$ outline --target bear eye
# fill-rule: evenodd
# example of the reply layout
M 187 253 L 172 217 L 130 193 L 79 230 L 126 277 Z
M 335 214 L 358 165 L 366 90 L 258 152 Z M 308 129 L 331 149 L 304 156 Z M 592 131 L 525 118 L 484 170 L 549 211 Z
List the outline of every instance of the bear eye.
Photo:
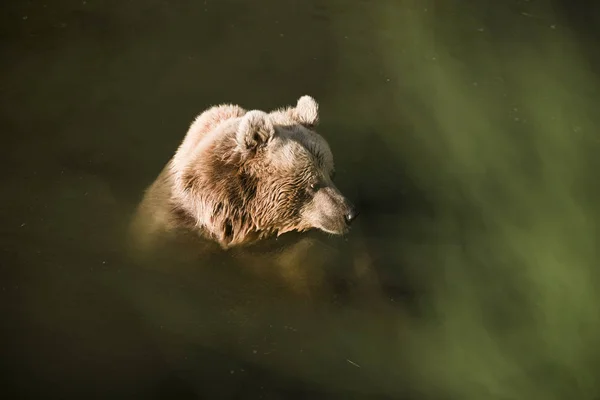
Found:
M 312 192 L 316 192 L 320 187 L 320 184 L 318 182 L 314 182 L 309 185 L 310 189 Z

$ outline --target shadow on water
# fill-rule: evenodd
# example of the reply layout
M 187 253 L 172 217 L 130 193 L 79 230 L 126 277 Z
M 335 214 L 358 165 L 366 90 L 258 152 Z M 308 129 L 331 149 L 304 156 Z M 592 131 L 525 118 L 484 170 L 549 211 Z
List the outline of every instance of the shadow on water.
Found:
M 589 286 L 599 278 L 589 266 L 597 261 L 597 227 L 596 187 L 586 172 L 598 166 L 595 146 L 583 135 L 596 129 L 586 103 L 563 87 L 589 83 L 583 92 L 591 104 L 598 99 L 592 76 L 531 49 L 537 42 L 562 44 L 555 28 L 564 26 L 537 2 L 511 2 L 485 11 L 480 2 L 367 2 L 267 1 L 258 6 L 243 1 L 63 1 L 6 2 L 1 6 L 0 125 L 6 150 L 0 160 L 3 181 L 0 310 L 2 317 L 2 391 L 11 398 L 236 398 L 595 399 L 599 392 L 592 378 L 600 359 L 593 345 L 600 323 L 590 305 L 596 298 Z M 315 232 L 268 241 L 254 250 L 196 256 L 185 243 L 167 247 L 148 260 L 131 258 L 123 235 L 137 201 L 176 149 L 195 114 L 212 104 L 231 101 L 249 108 L 269 109 L 294 102 L 302 93 L 314 96 L 321 105 L 321 132 L 331 145 L 337 165 L 338 187 L 362 209 L 350 236 L 336 239 Z M 574 11 L 563 17 L 583 39 L 598 34 L 587 26 L 576 26 L 581 16 Z M 559 116 L 555 125 L 534 122 L 540 103 Z M 578 124 L 566 141 L 553 127 L 574 119 Z M 551 74 L 571 68 L 582 73 L 558 80 Z M 520 68 L 539 73 L 509 75 Z M 588 195 L 580 202 L 570 191 Z M 557 179 L 535 181 L 549 173 Z M 517 117 L 534 121 L 516 125 Z

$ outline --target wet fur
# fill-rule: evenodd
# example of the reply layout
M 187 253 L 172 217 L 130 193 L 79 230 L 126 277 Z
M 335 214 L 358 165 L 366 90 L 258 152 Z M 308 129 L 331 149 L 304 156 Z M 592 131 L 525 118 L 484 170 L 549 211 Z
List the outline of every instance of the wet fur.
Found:
M 312 98 L 305 96 L 299 99 L 296 106 L 276 110 L 268 114 L 256 110 L 248 112 L 240 106 L 228 104 L 212 107 L 196 118 L 174 156 L 165 167 L 152 185 L 147 189 L 135 215 L 132 227 L 138 245 L 151 246 L 158 238 L 186 233 L 215 241 L 223 249 L 255 242 L 266 237 L 292 231 L 304 231 L 312 227 L 300 217 L 300 211 L 308 200 L 305 191 L 298 189 L 307 185 L 308 171 L 282 166 L 290 161 L 282 149 L 280 165 L 267 160 L 268 144 L 276 134 L 283 135 L 290 140 L 298 141 L 304 149 L 309 149 L 312 160 L 304 160 L 306 165 L 319 164 L 320 168 L 333 169 L 333 163 L 327 143 L 311 129 L 318 124 L 318 107 Z

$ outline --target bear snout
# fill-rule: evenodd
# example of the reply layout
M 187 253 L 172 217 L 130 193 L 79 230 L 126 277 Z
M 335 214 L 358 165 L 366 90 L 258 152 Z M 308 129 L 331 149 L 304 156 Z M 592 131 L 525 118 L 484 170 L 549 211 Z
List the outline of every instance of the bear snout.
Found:
M 348 232 L 351 224 L 357 217 L 359 213 L 356 207 L 334 186 L 330 186 L 322 189 L 320 194 L 316 197 L 316 210 L 315 226 L 327 232 L 335 234 L 344 234 Z
M 341 215 L 348 226 L 358 217 L 359 213 L 357 209 L 352 202 L 349 201 L 336 187 L 332 185 L 332 187 L 328 188 L 328 193 L 330 197 L 332 202 L 335 204 L 336 214 Z

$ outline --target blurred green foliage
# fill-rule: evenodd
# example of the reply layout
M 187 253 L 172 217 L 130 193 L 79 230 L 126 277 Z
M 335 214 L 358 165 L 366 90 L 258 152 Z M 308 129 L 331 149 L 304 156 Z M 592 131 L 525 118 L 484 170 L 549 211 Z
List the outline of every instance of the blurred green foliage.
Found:
M 506 31 L 491 31 L 485 22 L 490 10 L 470 9 L 463 14 L 385 1 L 375 15 L 381 22 L 377 42 L 388 70 L 398 73 L 389 77 L 399 88 L 393 107 L 412 128 L 409 132 L 387 132 L 381 135 L 409 165 L 410 174 L 433 200 L 438 227 L 451 242 L 429 246 L 427 277 L 431 296 L 423 300 L 424 317 L 411 326 L 409 344 L 404 340 L 397 345 L 409 348 L 413 390 L 434 398 L 477 399 L 594 399 L 600 393 L 600 322 L 597 263 L 598 227 L 597 155 L 599 148 L 597 104 L 598 84 L 582 54 L 582 47 L 550 9 L 538 10 L 540 18 L 513 10 L 505 10 L 511 19 L 504 22 Z M 418 60 L 420 67 L 410 69 Z

